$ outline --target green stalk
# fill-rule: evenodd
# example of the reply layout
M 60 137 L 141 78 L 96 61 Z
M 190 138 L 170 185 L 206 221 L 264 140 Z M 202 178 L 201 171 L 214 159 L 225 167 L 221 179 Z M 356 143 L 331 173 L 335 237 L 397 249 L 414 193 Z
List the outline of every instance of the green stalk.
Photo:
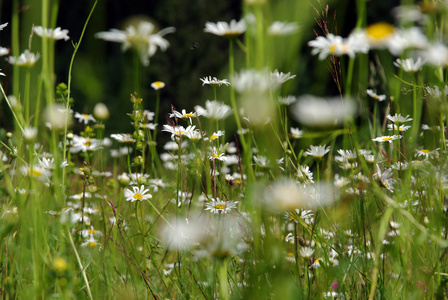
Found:
M 229 294 L 229 288 L 227 274 L 227 260 L 223 259 L 219 267 L 218 273 L 220 289 L 221 298 L 224 300 L 228 300 L 230 299 Z
M 13 0 L 12 17 L 11 21 L 12 51 L 12 55 L 16 57 L 20 56 L 19 22 L 19 0 Z M 15 63 L 13 66 L 13 95 L 19 99 L 20 88 L 20 75 L 19 68 Z
M 82 262 L 74 244 L 70 231 L 67 231 L 67 234 L 69 238 L 70 242 L 71 245 L 75 254 L 78 264 L 84 280 L 87 291 L 89 298 L 93 300 L 93 299 L 89 284 L 89 281 L 86 274 L 85 269 L 82 264 Z
M 31 71 L 29 67 L 28 67 L 26 72 L 25 83 L 24 101 L 25 119 L 26 124 L 29 124 L 30 118 L 30 94 L 30 73 Z

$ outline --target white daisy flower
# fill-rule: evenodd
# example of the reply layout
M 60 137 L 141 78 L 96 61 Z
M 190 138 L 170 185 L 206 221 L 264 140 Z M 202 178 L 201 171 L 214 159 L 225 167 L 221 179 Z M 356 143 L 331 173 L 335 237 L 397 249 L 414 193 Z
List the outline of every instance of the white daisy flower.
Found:
M 403 124 L 398 126 L 394 124 L 387 124 L 387 128 L 391 131 L 398 131 L 402 132 L 406 131 L 410 128 L 412 127 L 410 126 L 403 125 Z
M 11 64 L 19 66 L 23 66 L 30 67 L 34 65 L 40 57 L 39 53 L 36 54 L 32 53 L 27 49 L 17 58 L 13 56 L 8 56 L 7 61 Z
M 413 120 L 411 117 L 410 119 L 408 114 L 406 117 L 401 116 L 401 114 L 395 114 L 394 116 L 388 115 L 387 116 L 388 119 L 394 123 L 401 123 L 408 122 Z
M 313 249 L 309 247 L 301 247 L 300 251 L 299 252 L 300 255 L 305 258 L 310 258 L 314 253 L 314 249 Z
M 408 58 L 403 60 L 399 59 L 398 59 L 393 63 L 396 67 L 401 68 L 404 72 L 413 73 L 420 71 L 424 64 L 421 57 L 418 57 L 416 61 L 415 62 L 413 58 Z
M 295 96 L 287 96 L 285 97 L 279 97 L 278 100 L 279 103 L 284 105 L 289 106 L 289 105 L 294 103 L 298 100 L 297 99 Z
M 140 188 L 139 188 L 135 186 L 132 187 L 132 191 L 129 189 L 125 189 L 124 192 L 124 196 L 126 197 L 126 201 L 130 201 L 132 202 L 137 201 L 141 201 L 152 198 L 152 195 L 146 193 L 150 190 L 149 189 L 145 189 L 145 185 L 141 185 Z
M 203 84 L 202 84 L 203 86 L 207 84 L 207 85 L 211 85 L 213 86 L 217 85 L 220 86 L 224 84 L 224 85 L 229 86 L 230 84 L 230 82 L 226 79 L 224 79 L 220 80 L 215 77 L 207 76 L 209 77 L 200 78 Z
M 111 138 L 112 138 L 118 141 L 118 142 L 125 143 L 135 143 L 136 141 L 137 140 L 133 139 L 131 134 L 123 133 L 125 134 L 111 134 Z
M 302 137 L 303 133 L 303 131 L 301 130 L 298 129 L 300 128 L 295 128 L 291 127 L 290 130 L 290 138 L 294 139 L 298 139 Z
M 204 108 L 200 106 L 195 106 L 195 109 L 197 113 L 207 118 L 217 120 L 225 119 L 227 117 L 232 113 L 232 111 L 231 107 L 221 102 L 214 100 L 213 101 L 207 100 L 205 104 L 205 108 Z
M 381 95 L 376 94 L 372 89 L 367 89 L 366 91 L 367 95 L 368 95 L 372 98 L 380 102 L 385 100 L 386 99 L 386 95 L 383 94 Z
M 290 35 L 297 32 L 299 30 L 299 26 L 294 22 L 287 22 L 275 21 L 269 26 L 268 30 L 268 34 L 273 36 L 277 36 Z
M 437 148 L 433 150 L 423 149 L 416 149 L 416 152 L 415 157 L 422 157 L 422 155 L 425 159 L 437 157 L 439 156 L 439 154 L 438 150 L 440 150 L 440 148 Z
M 382 136 L 372 139 L 372 141 L 381 142 L 387 142 L 392 143 L 392 141 L 402 138 L 403 137 L 398 135 L 394 135 L 392 136 Z
M 241 20 L 237 22 L 236 20 L 231 20 L 230 23 L 225 22 L 221 22 L 223 21 L 217 23 L 207 22 L 205 26 L 204 32 L 207 32 L 216 35 L 220 36 L 233 38 L 238 36 L 246 31 L 246 24 L 244 20 Z
M 151 82 L 151 86 L 155 91 L 156 89 L 156 91 L 165 87 L 165 83 L 161 81 L 156 81 L 152 83 Z
M 44 28 L 41 26 L 33 26 L 33 30 L 38 36 L 45 37 L 55 40 L 59 40 L 63 39 L 66 41 L 70 39 L 69 35 L 68 37 L 68 32 L 70 32 L 66 29 L 61 30 L 61 26 L 54 29 L 48 28 Z
M 330 146 L 327 147 L 326 145 L 320 146 L 320 145 L 318 146 L 310 145 L 310 149 L 309 149 L 304 153 L 306 154 L 314 157 L 319 159 L 321 158 L 330 151 Z
M 52 174 L 53 173 L 49 170 L 37 165 L 35 165 L 31 167 L 25 165 L 21 167 L 21 171 L 23 175 L 30 177 L 31 177 L 40 181 L 48 181 Z
M 214 199 L 215 198 L 211 198 L 212 201 L 205 204 L 206 207 L 205 210 L 209 210 L 213 213 L 215 214 L 220 213 L 224 213 L 224 214 L 229 212 L 234 208 L 235 208 L 238 202 L 239 201 L 223 201 L 218 198 Z
M 75 112 L 74 117 L 81 123 L 85 123 L 83 124 L 87 125 L 89 121 L 96 122 L 95 118 L 90 114 L 81 114 L 77 112 Z
M 286 74 L 282 72 L 279 72 L 277 69 L 273 72 L 271 72 L 271 77 L 273 81 L 279 83 L 277 84 L 282 84 L 291 79 L 293 79 L 297 76 L 295 75 L 290 75 L 290 71 Z

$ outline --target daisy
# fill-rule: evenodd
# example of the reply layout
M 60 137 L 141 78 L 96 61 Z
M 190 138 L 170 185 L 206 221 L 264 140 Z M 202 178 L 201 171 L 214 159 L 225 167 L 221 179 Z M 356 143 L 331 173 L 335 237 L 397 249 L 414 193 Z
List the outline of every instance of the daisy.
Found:
M 420 71 L 424 64 L 421 57 L 418 57 L 416 61 L 415 62 L 413 58 L 408 58 L 403 60 L 399 59 L 398 59 L 393 63 L 396 67 L 401 68 L 404 72 L 413 73 Z
M 84 152 L 89 151 L 94 151 L 98 150 L 101 146 L 100 142 L 98 139 L 92 138 L 88 138 L 75 135 L 73 139 L 73 144 L 69 151 L 72 153 Z
M 184 135 L 185 136 L 189 139 L 193 141 L 197 141 L 201 139 L 202 139 L 203 135 L 199 129 L 195 129 L 195 126 L 190 126 L 185 130 Z
M 126 201 L 130 201 L 132 202 L 137 201 L 141 201 L 152 198 L 152 195 L 150 194 L 146 194 L 149 190 L 150 189 L 145 189 L 144 185 L 140 185 L 142 186 L 139 188 L 135 186 L 132 187 L 133 190 L 127 189 L 124 190 L 124 196 L 126 197 Z
M 320 159 L 326 154 L 330 151 L 330 146 L 326 147 L 326 145 L 320 146 L 318 146 L 310 145 L 310 149 L 309 149 L 304 153 L 306 154 L 314 157 Z
M 205 204 L 206 207 L 205 210 L 209 210 L 213 213 L 215 214 L 220 213 L 227 213 L 231 211 L 231 209 L 235 208 L 238 202 L 239 201 L 223 201 L 218 198 L 214 199 L 215 198 L 211 198 L 212 201 Z
M 170 27 L 163 29 L 157 33 L 154 33 L 155 26 L 150 22 L 142 21 L 135 27 L 134 25 L 130 25 L 124 30 L 112 29 L 106 32 L 99 32 L 95 34 L 95 37 L 103 40 L 122 44 L 122 52 L 126 51 L 130 48 L 137 50 L 140 56 L 141 63 L 145 66 L 149 66 L 149 58 L 153 56 L 159 47 L 164 52 L 169 46 L 169 42 L 162 37 L 167 34 L 175 32 L 175 27 Z
M 23 130 L 23 136 L 26 141 L 34 141 L 36 139 L 38 131 L 37 128 L 33 127 L 25 127 Z
M 171 133 L 171 138 L 174 142 L 175 138 L 179 138 L 184 135 L 186 130 L 183 126 L 179 126 L 163 125 L 163 127 L 162 131 L 166 131 L 170 133 Z M 189 126 L 186 128 L 190 128 L 191 127 Z M 193 128 L 195 127 L 194 125 Z M 190 130 L 192 129 L 188 129 Z
M 314 253 L 314 249 L 313 249 L 309 247 L 301 247 L 300 251 L 299 252 L 300 255 L 305 258 L 310 258 Z
M 96 122 L 95 118 L 92 115 L 88 114 L 81 114 L 77 112 L 75 112 L 74 117 L 81 123 L 85 123 L 83 124 L 87 125 L 89 121 Z
M 367 89 L 366 91 L 367 95 L 368 95 L 372 98 L 380 102 L 385 100 L 386 99 L 386 95 L 383 94 L 381 95 L 376 94 L 372 89 Z
M 225 131 L 220 130 L 218 131 L 213 133 L 209 138 L 210 142 L 212 140 L 214 140 L 224 135 L 225 133 Z
M 437 148 L 433 150 L 432 151 L 427 149 L 416 149 L 416 152 L 415 157 L 419 157 L 423 156 L 425 159 L 437 157 L 439 156 L 439 154 L 438 150 L 440 150 L 440 148 Z
M 289 106 L 289 105 L 294 103 L 298 100 L 297 99 L 295 96 L 287 96 L 285 97 L 279 97 L 278 100 L 279 103 L 284 105 Z
M 256 164 L 257 165 L 262 168 L 268 168 L 270 163 L 266 156 L 259 155 L 254 155 L 253 158 Z
M 227 79 L 220 80 L 215 77 L 207 76 L 209 77 L 200 78 L 203 84 L 201 85 L 203 86 L 207 84 L 208 85 L 217 86 L 215 85 L 220 86 L 224 84 L 224 85 L 229 86 L 230 84 Z
M 205 108 L 204 108 L 200 106 L 195 106 L 195 109 L 197 113 L 207 118 L 216 120 L 220 120 L 224 119 L 229 116 L 232 112 L 232 111 L 231 107 L 221 102 L 214 100 L 213 101 L 207 100 L 205 104 Z
M 90 236 L 90 238 L 85 241 L 85 242 L 81 244 L 81 248 L 82 247 L 94 248 L 98 246 L 100 251 L 101 251 L 101 244 L 99 244 L 97 240 L 92 236 Z
M 394 135 L 392 136 L 384 136 L 378 137 L 374 139 L 372 139 L 372 141 L 381 142 L 387 142 L 392 143 L 392 141 L 402 138 L 403 137 L 398 135 Z
M 391 131 L 398 131 L 402 132 L 407 131 L 410 127 L 411 129 L 411 126 L 401 125 L 398 126 L 394 124 L 387 124 L 388 129 Z
M 279 72 L 277 69 L 273 72 L 271 72 L 271 77 L 273 81 L 279 83 L 277 84 L 282 84 L 291 79 L 293 79 L 297 76 L 295 75 L 290 75 L 290 71 L 286 74 L 282 72 Z
M 41 26 L 33 26 L 33 30 L 38 36 L 45 37 L 55 40 L 59 40 L 63 39 L 66 41 L 70 39 L 68 35 L 68 30 L 66 29 L 62 30 L 60 26 L 54 29 L 48 28 L 44 28 Z
M 246 24 L 244 20 L 241 20 L 237 22 L 236 20 L 231 20 L 230 23 L 225 22 L 221 22 L 223 21 L 217 23 L 207 22 L 205 26 L 204 32 L 206 32 L 219 36 L 227 37 L 231 38 L 235 38 L 246 31 Z
M 33 167 L 25 166 L 25 165 L 21 167 L 21 171 L 23 175 L 30 177 L 31 177 L 40 181 L 46 181 L 51 177 L 52 173 L 51 171 L 40 166 L 36 165 L 32 166 Z
M 119 142 L 124 143 L 135 143 L 136 141 L 137 140 L 133 139 L 131 134 L 125 133 L 123 134 L 111 134 L 111 138 L 112 138 Z
M 309 166 L 305 165 L 299 165 L 298 168 L 296 176 L 299 181 L 302 182 L 308 181 L 312 183 L 314 182 L 313 179 L 313 173 L 310 171 Z
M 17 58 L 13 56 L 8 56 L 7 61 L 11 64 L 19 66 L 25 66 L 30 67 L 34 65 L 40 57 L 40 53 L 35 54 L 30 52 L 29 50 L 26 50 Z
M 216 160 L 225 161 L 227 160 L 227 156 L 226 158 L 225 153 L 218 151 L 216 147 L 212 147 L 210 150 L 210 154 L 211 153 L 209 157 L 210 160 Z
M 8 21 L 7 23 L 1 24 L 0 27 L 0 31 L 4 29 L 8 24 Z
M 387 116 L 388 119 L 394 123 L 401 123 L 408 122 L 413 120 L 411 117 L 410 119 L 408 114 L 406 117 L 401 116 L 401 114 L 395 114 L 394 116 L 388 115 Z
M 1 47 L 0 48 L 0 56 L 3 56 L 8 55 L 10 51 L 9 48 Z
M 425 62 L 431 65 L 437 66 L 444 67 L 448 64 L 448 47 L 442 43 L 438 42 L 427 46 L 424 50 L 419 51 L 419 56 L 421 56 Z
M 294 139 L 298 139 L 302 137 L 303 133 L 303 131 L 301 130 L 298 129 L 300 128 L 295 128 L 291 127 L 290 130 L 290 138 Z
M 253 92 L 258 93 L 262 93 L 270 90 L 279 86 L 279 82 L 273 79 L 271 75 L 265 69 L 261 71 L 253 69 L 248 69 L 246 70 L 242 70 L 238 73 L 234 75 L 231 81 L 235 89 L 236 90 L 241 93 Z
M 393 180 L 392 176 L 393 177 L 392 169 L 386 169 L 383 173 L 381 170 L 378 164 L 377 165 L 377 173 L 373 174 L 373 177 L 378 177 L 378 179 L 382 185 L 390 191 L 393 192 L 394 190 L 393 184 L 394 184 Z
M 294 22 L 287 22 L 275 21 L 269 26 L 268 30 L 268 34 L 273 36 L 277 36 L 290 35 L 297 32 L 299 30 L 299 26 Z
M 191 125 L 192 121 L 192 118 L 195 118 L 199 116 L 200 114 L 196 113 L 198 112 L 193 112 L 187 113 L 185 109 L 182 109 L 182 112 L 179 112 L 175 110 L 174 109 L 172 114 L 171 112 L 169 115 L 170 118 L 180 118 L 184 120 L 189 119 Z
M 161 81 L 156 81 L 152 83 L 151 82 L 151 86 L 155 91 L 156 89 L 156 91 L 165 87 L 165 83 Z

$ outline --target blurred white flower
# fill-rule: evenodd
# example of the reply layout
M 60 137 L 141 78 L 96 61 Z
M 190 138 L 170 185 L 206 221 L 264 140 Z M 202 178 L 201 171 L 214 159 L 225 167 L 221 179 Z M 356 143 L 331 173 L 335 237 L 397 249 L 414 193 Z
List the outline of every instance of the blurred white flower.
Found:
M 424 64 L 421 57 L 418 57 L 416 61 L 415 62 L 413 58 L 402 59 L 404 60 L 398 59 L 393 63 L 396 67 L 401 68 L 404 72 L 413 73 L 420 71 Z
M 231 107 L 221 102 L 216 101 L 216 100 L 211 101 L 206 99 L 205 108 L 202 107 L 198 105 L 196 106 L 195 107 L 196 112 L 201 115 L 205 117 L 210 119 L 219 120 L 224 119 L 230 115 L 232 111 Z
M 109 31 L 96 33 L 94 37 L 112 42 L 121 43 L 122 45 L 122 51 L 126 51 L 131 48 L 133 48 L 139 53 L 141 62 L 145 66 L 149 66 L 149 58 L 153 56 L 159 47 L 164 52 L 169 46 L 169 42 L 163 38 L 164 35 L 175 32 L 175 27 L 168 27 L 162 30 L 157 33 L 153 33 L 155 28 L 153 23 L 146 21 L 140 21 L 136 27 L 133 25 L 129 25 L 124 31 L 116 29 L 110 29 Z
M 215 77 L 207 76 L 209 77 L 200 78 L 203 84 L 202 84 L 203 86 L 207 84 L 208 85 L 216 86 L 216 85 L 220 86 L 223 84 L 227 86 L 231 85 L 230 84 L 227 79 L 224 79 L 220 80 Z
M 312 47 L 313 49 L 311 53 L 314 55 L 319 54 L 319 59 L 321 60 L 325 59 L 329 55 L 333 55 L 337 56 L 346 55 L 353 58 L 356 53 L 367 53 L 369 49 L 368 44 L 364 42 L 364 40 L 357 35 L 351 35 L 346 39 L 343 38 L 330 33 L 326 37 L 318 36 L 315 40 L 308 42 L 308 46 Z
M 224 213 L 224 214 L 229 212 L 234 208 L 235 208 L 238 202 L 239 201 L 223 201 L 218 198 L 214 199 L 215 198 L 211 198 L 211 201 L 206 203 L 205 206 L 206 206 L 205 210 L 209 210 L 213 213 L 215 214 L 220 213 Z
M 57 103 L 44 109 L 43 118 L 47 125 L 49 125 L 51 129 L 59 130 L 64 129 L 67 124 L 68 128 L 73 122 L 72 111 L 67 111 L 65 106 L 61 104 Z
M 60 40 L 63 39 L 66 41 L 70 39 L 69 35 L 68 37 L 68 32 L 70 32 L 66 29 L 61 30 L 61 26 L 54 29 L 48 28 L 44 28 L 41 26 L 33 26 L 33 30 L 38 36 L 45 37 L 56 40 Z
M 89 121 L 96 122 L 95 118 L 92 115 L 88 114 L 81 114 L 77 112 L 75 112 L 74 117 L 81 123 L 85 123 L 83 124 L 87 125 Z
M 244 20 L 241 20 L 237 22 L 236 20 L 231 20 L 230 23 L 220 21 L 220 22 L 215 23 L 211 22 L 206 22 L 204 32 L 207 32 L 216 35 L 225 37 L 234 38 L 238 36 L 246 31 L 246 24 Z
M 290 71 L 286 74 L 282 72 L 279 72 L 277 69 L 273 72 L 271 72 L 271 77 L 273 81 L 279 83 L 277 84 L 282 84 L 291 79 L 293 79 L 297 76 L 295 75 L 290 75 Z
M 386 99 L 386 95 L 383 94 L 381 95 L 376 94 L 372 89 L 367 89 L 366 91 L 367 95 L 371 97 L 371 98 L 376 100 L 380 102 L 385 100 Z
M 387 142 L 392 143 L 392 141 L 402 138 L 403 137 L 398 135 L 394 135 L 392 136 L 382 136 L 372 139 L 372 141 L 381 142 Z
M 40 57 L 39 53 L 36 54 L 32 53 L 27 49 L 18 57 L 10 56 L 6 60 L 11 64 L 19 66 L 25 66 L 30 67 L 34 65 Z
M 310 149 L 309 149 L 304 153 L 306 154 L 320 159 L 321 158 L 330 151 L 330 146 L 326 147 L 326 145 L 320 146 L 322 145 L 316 146 L 310 145 Z
M 156 89 L 156 91 L 165 87 L 165 83 L 161 81 L 156 81 L 152 83 L 151 82 L 151 86 L 155 91 Z
M 262 93 L 270 90 L 279 86 L 279 82 L 271 76 L 271 74 L 265 69 L 261 71 L 253 69 L 245 69 L 247 70 L 242 70 L 234 75 L 231 81 L 235 89 L 236 90 L 241 93 Z
M 354 116 L 357 110 L 355 102 L 350 99 L 341 99 L 340 97 L 328 98 L 320 98 L 309 95 L 305 95 L 300 97 L 297 103 L 292 106 L 291 113 L 296 120 L 308 126 L 327 126 L 340 125 L 350 118 Z
M 441 43 L 435 43 L 430 45 L 429 45 L 418 53 L 423 59 L 426 63 L 436 66 L 440 66 L 444 67 L 444 66 L 448 65 L 448 47 L 445 45 Z
M 299 26 L 294 22 L 287 22 L 275 21 L 269 26 L 268 30 L 268 34 L 273 36 L 277 36 L 290 35 L 297 32 L 299 30 Z

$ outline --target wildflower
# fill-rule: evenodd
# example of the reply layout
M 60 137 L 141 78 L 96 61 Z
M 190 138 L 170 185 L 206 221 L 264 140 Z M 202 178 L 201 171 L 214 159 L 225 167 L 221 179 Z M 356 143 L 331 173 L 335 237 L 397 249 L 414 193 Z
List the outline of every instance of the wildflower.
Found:
M 55 158 L 49 158 L 43 157 L 41 160 L 40 158 L 38 162 L 40 166 L 46 169 L 51 170 L 55 168 L 54 159 Z M 70 165 L 66 162 L 68 161 L 64 161 L 60 163 L 60 168 L 64 168 Z
M 99 32 L 95 34 L 96 38 L 102 39 L 107 41 L 121 43 L 122 45 L 122 51 L 126 51 L 130 48 L 137 50 L 140 56 L 141 63 L 145 66 L 149 66 L 149 58 L 153 56 L 159 47 L 163 52 L 168 48 L 169 42 L 162 37 L 167 34 L 175 32 L 175 27 L 170 27 L 163 29 L 157 33 L 153 33 L 155 25 L 150 22 L 142 21 L 139 22 L 137 27 L 130 25 L 124 31 L 116 29 L 112 29 L 106 32 Z
M 268 168 L 270 163 L 266 156 L 259 155 L 254 155 L 253 157 L 255 164 L 262 168 Z
M 218 131 L 213 133 L 209 138 L 210 141 L 216 139 L 221 136 L 223 136 L 225 132 L 220 130 Z
M 413 120 L 411 117 L 410 119 L 408 114 L 406 117 L 401 116 L 401 114 L 395 114 L 394 116 L 388 115 L 387 116 L 388 119 L 394 123 L 401 123 L 408 122 Z
M 112 138 L 121 143 L 135 143 L 136 141 L 136 140 L 132 138 L 131 134 L 125 133 L 123 134 L 111 134 L 111 138 Z
M 0 56 L 4 56 L 9 54 L 10 50 L 9 49 L 4 47 L 0 47 Z
M 223 201 L 218 198 L 214 199 L 215 198 L 211 198 L 212 201 L 205 204 L 206 207 L 205 210 L 209 210 L 213 213 L 215 214 L 220 213 L 227 213 L 231 211 L 231 209 L 235 208 L 238 202 L 239 201 Z
M 313 47 L 311 54 L 314 55 L 319 54 L 319 59 L 321 60 L 325 59 L 329 55 L 333 55 L 337 56 L 346 55 L 353 58 L 356 53 L 368 53 L 368 46 L 355 36 L 351 36 L 347 39 L 342 38 L 341 36 L 337 36 L 330 33 L 326 37 L 318 36 L 315 40 L 308 42 L 308 46 Z
M 180 250 L 186 250 L 196 245 L 205 238 L 206 234 L 205 229 L 207 226 L 203 223 L 201 219 L 194 221 L 189 221 L 186 219 L 175 219 L 166 224 L 173 224 L 171 225 L 165 225 L 160 232 L 160 236 L 170 248 Z
M 294 139 L 298 139 L 302 137 L 303 133 L 303 131 L 301 130 L 298 129 L 300 128 L 295 128 L 291 127 L 290 130 L 290 138 Z
M 320 146 L 315 146 L 311 145 L 309 150 L 306 151 L 305 154 L 312 156 L 316 158 L 320 159 L 326 154 L 330 151 L 330 146 L 326 147 L 326 145 Z
M 37 128 L 33 127 L 25 127 L 23 130 L 23 136 L 26 141 L 31 142 L 35 140 L 37 136 L 38 131 Z
M 438 150 L 440 150 L 440 148 L 437 148 L 433 150 L 423 149 L 416 149 L 416 152 L 415 157 L 419 157 L 423 156 L 425 159 L 437 157 L 439 156 L 439 154 Z
M 31 177 L 40 181 L 48 181 L 52 174 L 52 172 L 47 169 L 43 168 L 40 166 L 35 165 L 30 167 L 25 165 L 21 167 L 21 170 L 23 175 Z
M 40 57 L 39 53 L 36 54 L 32 53 L 27 49 L 17 58 L 13 56 L 8 56 L 7 61 L 11 64 L 19 66 L 23 66 L 30 67 L 34 65 Z
M 435 43 L 430 45 L 429 45 L 424 49 L 420 51 L 419 51 L 418 55 L 422 57 L 425 62 L 431 65 L 445 67 L 448 63 L 448 47 L 442 43 Z
M 301 247 L 300 251 L 299 252 L 300 255 L 305 258 L 310 258 L 314 253 L 314 249 L 313 249 L 309 247 Z
M 383 95 L 378 95 L 371 89 L 367 89 L 366 91 L 367 95 L 368 95 L 372 98 L 380 102 L 385 100 L 386 99 L 386 95 L 382 94 Z
M 382 46 L 386 44 L 388 40 L 392 35 L 395 32 L 396 28 L 390 24 L 385 22 L 380 22 L 368 26 L 365 30 L 368 40 L 371 46 L 376 47 Z
M 387 124 L 388 129 L 391 131 L 398 131 L 402 132 L 406 131 L 410 128 L 412 127 L 410 126 L 400 125 L 398 126 L 394 124 Z
M 279 103 L 284 105 L 289 106 L 291 104 L 295 103 L 297 100 L 298 99 L 294 96 L 288 96 L 286 97 L 279 97 L 278 100 Z
M 247 70 L 243 70 L 236 74 L 234 76 L 231 81 L 234 87 L 238 92 L 245 93 L 262 93 L 270 90 L 279 86 L 279 82 L 268 73 L 266 69 L 262 70 L 248 69 Z
M 246 24 L 244 20 L 241 20 L 237 22 L 236 20 L 231 20 L 230 23 L 224 22 L 220 22 L 216 23 L 208 22 L 205 25 L 204 33 L 205 32 L 207 32 L 215 35 L 220 36 L 231 38 L 235 38 L 246 31 Z
M 413 73 L 420 71 L 424 64 L 421 57 L 418 57 L 416 61 L 415 62 L 413 58 L 408 58 L 403 60 L 399 59 L 398 59 L 393 63 L 396 67 L 401 68 L 404 72 Z
M 231 85 L 230 84 L 227 79 L 220 80 L 215 77 L 212 78 L 211 76 L 202 78 L 199 79 L 203 82 L 203 86 L 207 84 L 208 85 L 216 86 L 216 85 L 220 86 L 223 84 L 227 86 Z
M 4 29 L 8 24 L 8 22 L 6 23 L 0 24 L 0 31 Z
M 372 139 L 372 141 L 381 142 L 387 142 L 392 143 L 392 141 L 402 138 L 402 137 L 398 135 L 394 135 L 392 136 L 384 136 L 378 137 L 374 139 Z
M 197 113 L 207 118 L 216 120 L 220 120 L 224 119 L 231 114 L 232 110 L 231 107 L 221 102 L 215 101 L 217 100 L 211 101 L 207 100 L 205 104 L 205 108 L 204 108 L 200 106 L 195 106 L 195 109 Z
M 85 242 L 81 244 L 81 247 L 94 248 L 98 246 L 100 251 L 101 251 L 101 244 L 99 244 L 97 240 L 92 236 L 90 236 Z
M 350 99 L 346 99 L 342 100 L 338 97 L 330 98 L 320 98 L 309 95 L 303 95 L 292 108 L 292 113 L 296 120 L 308 126 L 329 126 L 343 124 L 343 122 L 349 119 L 355 114 L 357 109 L 354 101 Z
M 392 177 L 393 177 L 392 169 L 386 169 L 383 173 L 381 170 L 378 164 L 377 165 L 377 173 L 373 174 L 373 176 L 378 178 L 379 182 L 386 188 L 390 191 L 393 192 L 394 190 L 393 184 L 394 184 Z
M 33 26 L 33 30 L 38 36 L 45 37 L 55 40 L 59 40 L 63 39 L 66 41 L 70 39 L 69 35 L 68 37 L 68 32 L 70 32 L 66 29 L 62 30 L 60 26 L 54 29 L 48 28 L 44 28 L 41 26 Z
M 299 181 L 302 182 L 308 182 L 313 183 L 313 173 L 310 171 L 309 166 L 305 165 L 299 165 L 298 168 L 296 176 Z
M 150 189 L 145 189 L 144 185 L 141 185 L 140 188 L 139 188 L 135 186 L 132 187 L 133 190 L 127 189 L 124 190 L 124 196 L 126 197 L 126 201 L 130 201 L 132 202 L 137 201 L 141 201 L 152 198 L 152 195 L 150 194 L 146 194 L 149 190 Z
M 73 153 L 90 151 L 94 151 L 98 150 L 101 146 L 100 142 L 98 139 L 92 138 L 88 138 L 75 135 L 73 139 L 73 144 L 71 148 L 70 147 L 70 152 Z
M 152 83 L 151 82 L 151 86 L 155 91 L 156 89 L 156 91 L 165 87 L 165 83 L 161 81 L 156 81 Z
M 92 115 L 88 114 L 81 114 L 77 112 L 75 112 L 74 117 L 81 123 L 85 123 L 83 124 L 87 125 L 89 121 L 96 122 L 95 118 Z
M 104 121 L 108 119 L 110 115 L 110 113 L 107 107 L 104 103 L 97 103 L 94 108 L 93 113 L 94 117 L 99 120 L 102 121 Z M 81 123 L 81 120 L 80 121 Z
M 217 149 L 216 147 L 212 147 L 210 150 L 211 153 L 210 154 L 209 159 L 214 160 L 216 159 L 222 161 L 226 161 L 227 159 L 227 158 L 224 153 L 218 150 Z
M 128 175 L 127 173 L 123 172 L 122 174 L 117 176 L 118 181 L 122 186 L 126 186 L 130 183 L 131 179 Z
M 279 72 L 277 69 L 273 72 L 271 72 L 271 79 L 275 82 L 279 84 L 282 84 L 291 79 L 295 78 L 297 76 L 295 75 L 290 75 L 290 71 L 286 74 L 282 72 Z
M 43 113 L 43 118 L 47 124 L 45 125 L 49 125 L 50 129 L 55 129 L 60 130 L 65 128 L 65 126 L 70 126 L 72 123 L 72 111 L 67 111 L 64 105 L 60 104 L 54 104 L 51 106 L 46 107 Z
M 180 118 L 184 120 L 189 119 L 190 121 L 190 125 L 192 122 L 192 118 L 195 118 L 201 115 L 196 112 L 192 113 L 194 112 L 187 113 L 185 109 L 182 109 L 182 112 L 179 112 L 175 110 L 174 109 L 172 114 L 171 112 L 169 115 L 170 118 Z
M 191 140 L 196 141 L 202 139 L 203 135 L 199 129 L 195 129 L 195 126 L 190 126 L 185 130 L 184 135 L 185 136 Z M 186 147 L 186 144 L 183 146 Z M 176 144 L 177 146 L 177 143 Z
M 297 32 L 299 30 L 299 26 L 294 22 L 287 22 L 275 21 L 269 26 L 268 30 L 268 34 L 273 36 L 277 36 L 290 35 Z
M 175 138 L 179 138 L 184 135 L 185 135 L 185 131 L 194 129 L 196 127 L 194 126 L 188 126 L 186 130 L 183 126 L 175 126 L 167 125 L 163 125 L 163 127 L 162 131 L 166 131 L 170 133 L 171 133 L 171 139 L 174 141 Z

